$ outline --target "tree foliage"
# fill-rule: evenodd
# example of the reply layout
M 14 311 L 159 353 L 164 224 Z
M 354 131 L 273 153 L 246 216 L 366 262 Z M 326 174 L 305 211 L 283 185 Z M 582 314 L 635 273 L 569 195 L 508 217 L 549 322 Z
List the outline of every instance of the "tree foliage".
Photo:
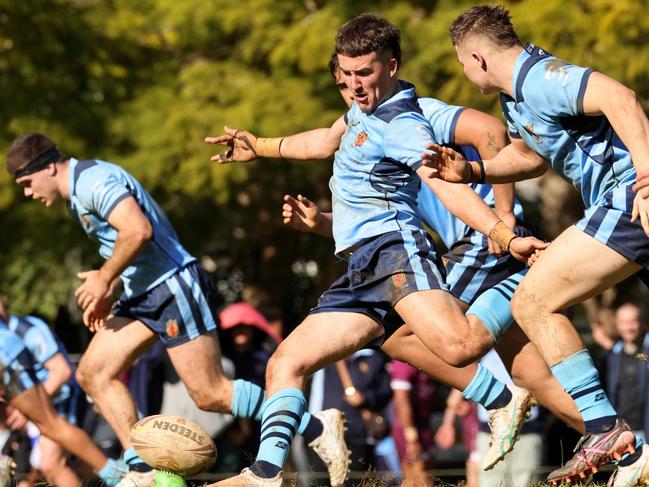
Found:
M 332 243 L 314 236 L 297 234 L 282 227 L 280 213 L 282 194 L 303 193 L 328 207 L 330 162 L 296 162 L 260 161 L 245 165 L 215 166 L 208 161 L 215 148 L 202 143 L 203 136 L 219 133 L 225 124 L 272 136 L 331 124 L 344 111 L 327 69 L 336 29 L 349 18 L 367 10 L 383 14 L 402 27 L 404 59 L 402 77 L 417 84 L 418 93 L 498 113 L 497 98 L 482 96 L 463 76 L 447 33 L 448 25 L 470 1 L 250 0 L 241 3 L 224 0 L 65 0 L 0 0 L 0 115 L 4 123 L 0 131 L 0 143 L 5 150 L 14 138 L 25 131 L 44 131 L 57 140 L 63 151 L 81 159 L 95 157 L 120 163 L 134 173 L 165 208 L 190 251 L 210 261 L 224 299 L 231 299 L 232 276 L 264 291 L 268 299 L 298 316 L 314 303 L 316 295 L 340 269 L 332 255 Z M 0 222 L 4 237 L 0 242 L 1 291 L 18 312 L 37 310 L 52 317 L 60 303 L 67 303 L 77 282 L 74 271 L 99 264 L 93 247 L 62 209 L 47 210 L 25 198 L 3 170 L 0 174 Z M 643 2 L 624 0 L 524 1 L 509 2 L 519 34 L 561 57 L 601 70 L 634 88 L 644 104 L 649 98 L 649 19 L 644 14 Z M 319 265 L 317 274 L 300 264 L 311 259 Z

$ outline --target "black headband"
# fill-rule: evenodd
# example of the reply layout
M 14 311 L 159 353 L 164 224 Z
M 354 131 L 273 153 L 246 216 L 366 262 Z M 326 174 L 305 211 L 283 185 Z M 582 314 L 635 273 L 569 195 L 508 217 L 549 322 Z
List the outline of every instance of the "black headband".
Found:
M 41 154 L 15 173 L 15 179 L 35 173 L 45 168 L 50 164 L 57 161 L 62 157 L 62 153 L 55 146 Z

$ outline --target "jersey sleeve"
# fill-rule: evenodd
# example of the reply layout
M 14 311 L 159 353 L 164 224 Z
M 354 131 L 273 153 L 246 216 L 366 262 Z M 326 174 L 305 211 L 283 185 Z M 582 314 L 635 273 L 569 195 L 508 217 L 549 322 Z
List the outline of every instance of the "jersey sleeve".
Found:
M 88 210 L 96 213 L 106 221 L 117 204 L 131 195 L 130 191 L 119 179 L 116 175 L 112 174 L 103 168 L 95 166 L 82 172 L 75 186 L 76 195 L 82 206 Z
M 511 108 L 512 99 L 502 93 L 500 96 L 501 105 L 503 110 L 503 115 L 505 119 L 508 133 L 511 139 L 520 139 L 522 138 L 512 118 L 509 113 L 509 111 Z
M 422 165 L 422 159 L 421 154 L 427 151 L 426 146 L 434 142 L 431 128 L 429 123 L 420 113 L 414 112 L 407 112 L 396 117 L 389 123 L 384 136 L 384 148 L 386 157 L 400 162 L 406 165 L 415 171 Z
M 430 122 L 433 138 L 436 143 L 442 145 L 451 144 L 455 144 L 455 136 L 458 119 L 465 108 L 460 106 L 450 105 L 433 98 L 420 98 L 418 102 L 423 112 L 424 116 Z
M 583 100 L 586 88 L 592 69 L 574 65 L 560 59 L 553 58 L 537 66 L 530 73 L 534 73 L 530 83 L 526 82 L 524 92 L 525 100 L 534 111 L 550 118 L 554 117 L 583 115 Z
M 29 322 L 31 326 L 24 336 L 24 341 L 27 348 L 37 362 L 43 364 L 48 360 L 61 351 L 58 343 L 48 325 L 44 321 L 32 316 L 24 318 Z

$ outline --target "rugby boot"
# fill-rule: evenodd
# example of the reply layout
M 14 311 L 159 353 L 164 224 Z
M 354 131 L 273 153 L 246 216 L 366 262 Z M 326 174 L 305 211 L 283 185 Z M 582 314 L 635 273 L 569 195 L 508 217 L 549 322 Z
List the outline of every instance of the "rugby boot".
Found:
M 117 485 L 116 487 L 155 487 L 155 470 L 151 470 L 146 472 L 128 471 L 123 478 Z
M 482 468 L 485 470 L 490 470 L 512 450 L 516 441 L 518 441 L 521 429 L 525 421 L 531 414 L 530 410 L 537 403 L 529 391 L 511 384 L 506 386 L 511 390 L 512 397 L 508 404 L 500 408 L 496 409 L 488 410 L 488 424 L 491 432 L 491 436 L 489 449 L 483 461 Z
M 605 432 L 599 433 L 587 433 L 581 437 L 574 450 L 573 457 L 566 462 L 564 466 L 554 471 L 548 476 L 547 481 L 553 485 L 557 485 L 562 483 L 581 482 L 590 475 L 597 472 L 601 467 L 608 464 L 614 459 L 620 459 L 624 453 L 635 453 L 635 437 L 627 424 L 619 417 L 613 428 Z
M 331 487 L 339 487 L 343 485 L 349 473 L 350 453 L 345 442 L 344 433 L 346 429 L 344 413 L 337 409 L 327 409 L 313 414 L 322 422 L 323 428 L 323 432 L 314 440 L 309 445 L 326 465 L 329 474 Z
M 262 478 L 253 473 L 249 468 L 245 468 L 239 475 L 211 484 L 203 486 L 206 487 L 283 487 L 282 471 L 272 478 Z
M 607 484 L 608 487 L 622 487 L 645 486 L 649 486 L 649 445 L 644 444 L 642 448 L 642 454 L 636 461 L 628 465 L 618 467 L 611 476 Z
M 0 454 L 0 487 L 10 487 L 14 485 L 13 483 L 15 464 L 13 460 L 10 456 Z

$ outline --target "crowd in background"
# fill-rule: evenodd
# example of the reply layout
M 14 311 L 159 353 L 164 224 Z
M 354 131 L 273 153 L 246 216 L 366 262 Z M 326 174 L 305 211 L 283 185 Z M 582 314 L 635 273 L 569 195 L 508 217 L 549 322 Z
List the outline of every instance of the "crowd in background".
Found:
M 346 485 L 358 485 L 368 479 L 378 479 L 379 485 L 432 486 L 440 482 L 464 481 L 468 487 L 511 487 L 528 485 L 537 480 L 571 450 L 577 437 L 549 412 L 535 406 L 513 452 L 493 470 L 485 472 L 480 469 L 480 459 L 490 446 L 486 411 L 463 399 L 460 392 L 434 382 L 420 371 L 399 361 L 391 361 L 378 350 L 365 349 L 316 373 L 307 386 L 310 413 L 331 407 L 344 410 L 348 423 L 346 440 L 352 454 L 351 475 Z M 168 414 L 186 417 L 200 424 L 215 440 L 219 457 L 211 473 L 235 473 L 251 462 L 258 447 L 259 424 L 227 415 L 202 411 L 196 407 L 174 370 L 162 345 L 157 342 L 122 378 L 134 397 L 141 415 Z M 649 431 L 649 336 L 644 309 L 633 303 L 625 302 L 615 307 L 602 308 L 591 326 L 594 345 L 599 353 L 600 373 L 610 398 L 637 435 L 646 438 Z M 224 369 L 230 378 L 245 379 L 263 386 L 267 361 L 285 332 L 280 314 L 276 308 L 263 308 L 267 317 L 250 304 L 241 302 L 225 306 L 219 314 L 219 333 Z M 20 487 L 28 487 L 38 483 L 41 465 L 38 448 L 33 448 L 38 432 L 17 419 L 9 405 L 1 410 L 4 427 L 0 433 L 1 454 L 14 458 Z M 79 394 L 75 420 L 108 456 L 116 458 L 122 453 L 118 439 L 84 394 Z M 307 449 L 303 440 L 294 442 L 289 471 L 297 472 L 301 485 L 328 485 L 325 466 Z M 493 351 L 482 359 L 482 364 L 504 381 L 511 381 L 497 354 Z M 82 473 L 85 467 L 71 457 L 67 462 Z

